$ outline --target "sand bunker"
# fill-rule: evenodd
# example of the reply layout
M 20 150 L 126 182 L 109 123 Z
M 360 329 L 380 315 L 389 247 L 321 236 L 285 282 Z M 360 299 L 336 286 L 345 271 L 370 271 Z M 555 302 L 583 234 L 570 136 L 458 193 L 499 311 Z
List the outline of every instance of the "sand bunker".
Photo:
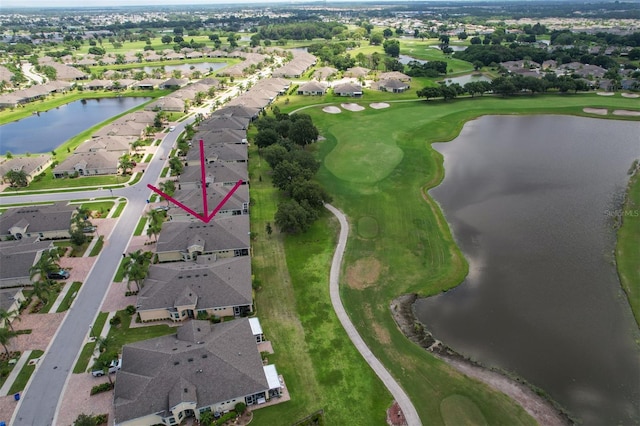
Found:
M 344 104 L 341 104 L 341 107 L 347 110 L 354 112 L 361 111 L 365 109 L 365 108 L 358 104 L 354 103 L 348 103 Z
M 621 96 L 627 98 L 636 98 L 640 97 L 640 95 L 632 93 L 622 93 Z
M 640 111 L 624 110 L 614 110 L 613 113 L 613 115 L 622 116 L 640 116 Z
M 583 108 L 583 111 L 586 113 L 601 115 L 607 115 L 607 109 L 589 108 Z
M 333 106 L 326 106 L 328 107 L 324 107 L 323 110 L 324 112 L 332 114 L 336 114 L 341 113 L 341 112 L 340 108 Z
M 390 105 L 387 103 L 371 103 L 369 106 L 374 109 L 379 109 L 388 108 Z
M 597 95 L 604 96 L 612 96 L 615 94 L 612 92 L 597 92 Z

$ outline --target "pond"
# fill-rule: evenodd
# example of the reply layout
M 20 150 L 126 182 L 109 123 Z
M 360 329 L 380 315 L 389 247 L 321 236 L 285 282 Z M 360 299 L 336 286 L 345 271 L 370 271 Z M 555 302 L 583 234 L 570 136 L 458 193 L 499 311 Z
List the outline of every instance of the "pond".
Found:
M 640 123 L 557 116 L 500 117 L 490 116 L 466 124 L 459 137 L 450 143 L 433 145 L 444 156 L 445 180 L 430 192 L 442 208 L 457 242 L 469 263 L 470 271 L 463 283 L 449 292 L 417 301 L 414 307 L 417 316 L 437 338 L 459 352 L 487 366 L 514 372 L 545 391 L 586 425 L 637 424 L 640 420 L 640 334 L 618 279 L 613 252 L 615 245 L 614 212 L 620 208 L 628 178 L 627 172 L 634 158 L 640 158 Z
M 415 61 L 421 64 L 425 64 L 429 62 L 426 60 L 417 59 L 413 57 L 406 55 L 400 54 L 398 58 L 399 62 L 405 65 L 412 61 Z
M 147 97 L 122 97 L 118 98 L 110 98 L 90 99 L 75 101 L 51 110 L 0 126 L 0 154 L 4 154 L 8 151 L 14 154 L 35 153 L 49 153 L 66 141 L 87 129 L 112 117 L 127 111 L 151 99 Z
M 228 64 L 225 62 L 202 62 L 200 63 L 188 63 L 173 65 L 165 65 L 161 67 L 155 66 L 147 66 L 140 68 L 145 72 L 150 74 L 156 69 L 163 68 L 165 73 L 170 74 L 174 72 L 172 71 L 179 70 L 182 72 L 194 71 L 197 70 L 204 74 L 215 71 L 225 67 Z
M 447 85 L 451 85 L 452 84 L 457 83 L 462 86 L 470 82 L 484 81 L 491 82 L 492 80 L 488 77 L 484 75 L 480 74 L 468 74 L 463 76 L 448 78 L 444 80 Z

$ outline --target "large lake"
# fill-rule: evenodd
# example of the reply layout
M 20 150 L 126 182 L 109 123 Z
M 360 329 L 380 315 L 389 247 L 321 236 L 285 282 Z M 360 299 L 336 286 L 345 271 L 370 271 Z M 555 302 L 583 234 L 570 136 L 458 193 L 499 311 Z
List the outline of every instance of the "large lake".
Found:
M 51 110 L 34 115 L 21 120 L 0 126 L 0 154 L 4 154 L 8 151 L 14 154 L 35 153 L 48 153 L 55 149 L 70 138 L 95 125 L 135 107 L 149 100 L 149 97 L 121 97 L 115 98 L 89 99 L 70 103 Z
M 461 285 L 446 293 L 417 301 L 414 307 L 418 317 L 437 338 L 461 353 L 485 364 L 514 372 L 545 391 L 587 425 L 639 424 L 640 420 L 640 335 L 619 282 L 614 262 L 615 232 L 613 228 L 614 212 L 620 208 L 632 160 L 640 157 L 640 122 L 624 122 L 561 116 L 490 116 L 467 123 L 458 138 L 450 143 L 433 145 L 444 156 L 445 180 L 430 192 L 442 207 L 456 240 L 470 265 L 470 273 Z

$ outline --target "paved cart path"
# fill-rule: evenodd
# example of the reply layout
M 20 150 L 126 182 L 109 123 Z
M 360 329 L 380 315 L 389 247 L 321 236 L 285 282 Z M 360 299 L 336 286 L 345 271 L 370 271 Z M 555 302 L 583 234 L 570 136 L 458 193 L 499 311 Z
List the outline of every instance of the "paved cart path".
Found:
M 422 424 L 415 408 L 408 396 L 396 381 L 377 358 L 373 354 L 359 334 L 348 316 L 341 301 L 339 291 L 339 282 L 341 265 L 349 232 L 349 226 L 345 215 L 330 204 L 325 204 L 325 207 L 336 216 L 340 224 L 340 231 L 339 238 L 332 262 L 330 274 L 330 295 L 333 307 L 343 327 L 358 350 L 385 385 L 399 405 L 409 426 L 418 426 Z

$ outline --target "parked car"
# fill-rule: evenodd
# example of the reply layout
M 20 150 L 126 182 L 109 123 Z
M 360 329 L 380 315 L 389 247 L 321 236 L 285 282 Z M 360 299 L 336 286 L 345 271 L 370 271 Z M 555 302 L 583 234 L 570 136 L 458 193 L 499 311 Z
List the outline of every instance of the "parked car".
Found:
M 85 226 L 82 230 L 82 232 L 86 233 L 90 233 L 96 231 L 97 227 L 92 225 L 87 225 L 89 226 Z
M 49 279 L 68 279 L 70 275 L 70 273 L 66 270 L 61 269 L 61 270 L 53 272 L 48 273 L 47 275 Z
M 121 369 L 122 359 L 118 359 L 111 362 L 108 370 L 110 374 L 116 373 L 117 371 Z M 104 375 L 105 371 L 102 369 L 94 369 L 96 370 L 92 370 L 91 374 L 95 377 L 100 377 Z
M 170 132 L 173 132 L 175 130 L 175 126 L 170 126 L 169 129 Z
M 158 206 L 153 209 L 156 211 L 168 211 L 169 209 L 169 207 L 167 206 Z

